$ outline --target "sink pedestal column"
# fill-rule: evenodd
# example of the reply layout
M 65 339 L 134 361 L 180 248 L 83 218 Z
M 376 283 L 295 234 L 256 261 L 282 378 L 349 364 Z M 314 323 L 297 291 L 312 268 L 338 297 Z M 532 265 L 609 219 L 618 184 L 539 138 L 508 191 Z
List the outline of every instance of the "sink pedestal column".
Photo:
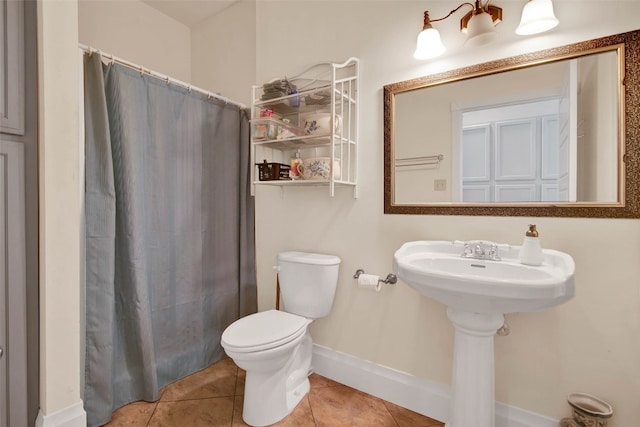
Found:
M 447 312 L 448 318 L 453 322 L 455 329 L 452 382 L 452 395 L 449 420 L 445 427 L 495 427 L 494 357 L 494 336 L 496 332 L 504 323 L 504 316 L 500 314 L 489 314 L 468 312 L 448 307 Z

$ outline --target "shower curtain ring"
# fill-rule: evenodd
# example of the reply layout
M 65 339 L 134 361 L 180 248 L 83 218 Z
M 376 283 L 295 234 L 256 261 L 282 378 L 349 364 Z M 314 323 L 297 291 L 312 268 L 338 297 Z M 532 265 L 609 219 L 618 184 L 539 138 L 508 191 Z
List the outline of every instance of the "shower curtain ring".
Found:
M 170 83 L 170 79 L 167 75 L 166 80 L 166 84 L 169 85 Z

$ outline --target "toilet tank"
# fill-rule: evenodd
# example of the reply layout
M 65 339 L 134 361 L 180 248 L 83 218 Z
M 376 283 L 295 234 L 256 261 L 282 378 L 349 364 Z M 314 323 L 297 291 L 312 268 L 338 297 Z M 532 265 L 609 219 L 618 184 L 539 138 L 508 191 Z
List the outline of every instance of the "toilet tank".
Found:
M 278 275 L 283 306 L 284 311 L 312 319 L 316 319 L 327 316 L 331 310 L 336 290 L 339 267 L 341 261 L 339 257 L 332 255 L 310 253 L 290 251 L 278 254 Z

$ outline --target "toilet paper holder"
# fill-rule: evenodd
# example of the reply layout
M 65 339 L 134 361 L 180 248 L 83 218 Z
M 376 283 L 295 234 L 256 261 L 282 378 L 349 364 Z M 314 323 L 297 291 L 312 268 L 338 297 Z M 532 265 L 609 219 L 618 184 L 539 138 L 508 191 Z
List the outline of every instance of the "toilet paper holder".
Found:
M 380 279 L 377 281 L 387 284 L 395 284 L 397 283 L 397 279 L 396 275 L 389 273 L 385 279 Z M 365 271 L 362 269 L 357 269 L 353 277 L 354 279 L 358 279 L 358 278 L 361 274 L 365 274 Z

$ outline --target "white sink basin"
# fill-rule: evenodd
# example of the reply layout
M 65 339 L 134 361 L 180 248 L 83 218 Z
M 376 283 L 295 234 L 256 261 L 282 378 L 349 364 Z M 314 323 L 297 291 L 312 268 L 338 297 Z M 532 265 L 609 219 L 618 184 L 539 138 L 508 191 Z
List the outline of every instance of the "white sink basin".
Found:
M 543 249 L 543 263 L 539 266 L 522 265 L 519 260 L 520 246 L 498 245 L 491 242 L 474 243 L 465 250 L 465 242 L 431 241 L 415 241 L 403 244 L 394 254 L 394 272 L 399 278 L 422 294 L 447 305 L 447 316 L 453 322 L 455 329 L 450 414 L 445 427 L 495 427 L 494 373 L 495 373 L 493 340 L 497 329 L 504 325 L 504 313 L 538 311 L 566 302 L 574 295 L 574 262 L 570 255 L 554 250 Z M 475 255 L 490 259 L 471 258 Z
M 499 313 L 526 312 L 543 310 L 562 303 L 574 296 L 574 274 L 575 266 L 571 255 L 553 250 L 543 249 L 544 262 L 541 266 L 531 266 L 520 264 L 518 257 L 520 246 L 498 245 L 500 261 L 485 260 L 461 257 L 465 245 L 461 242 L 437 241 L 414 241 L 403 244 L 394 254 L 394 271 L 399 278 L 422 294 L 453 308 L 476 313 Z

